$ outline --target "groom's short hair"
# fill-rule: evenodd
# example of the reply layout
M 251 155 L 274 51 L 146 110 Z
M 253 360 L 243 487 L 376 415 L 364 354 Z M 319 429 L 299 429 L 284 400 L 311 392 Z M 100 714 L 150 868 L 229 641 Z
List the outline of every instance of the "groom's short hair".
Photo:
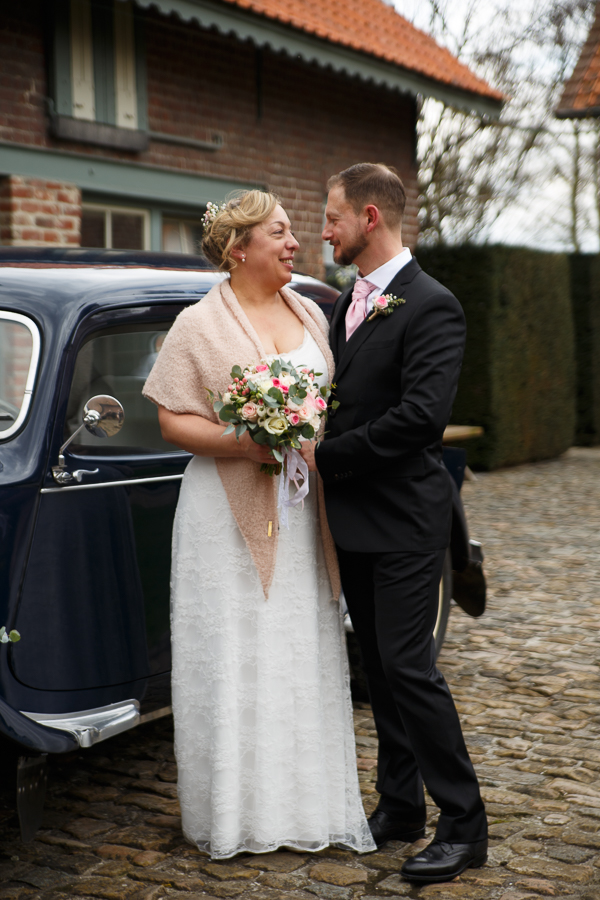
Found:
M 380 210 L 388 227 L 396 228 L 401 225 L 406 203 L 406 194 L 402 181 L 394 168 L 381 163 L 358 163 L 329 178 L 327 190 L 340 186 L 344 191 L 345 198 L 358 215 L 366 205 L 373 204 Z

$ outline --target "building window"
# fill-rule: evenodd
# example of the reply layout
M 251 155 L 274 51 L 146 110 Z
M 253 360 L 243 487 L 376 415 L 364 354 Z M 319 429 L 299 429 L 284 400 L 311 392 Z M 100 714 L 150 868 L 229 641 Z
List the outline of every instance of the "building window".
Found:
M 145 250 L 150 249 L 150 216 L 148 211 L 121 207 L 112 207 L 93 204 L 83 204 L 82 209 L 81 236 L 81 246 L 91 248 L 104 248 L 134 250 Z
M 167 217 L 163 217 L 162 224 L 162 250 L 172 252 L 179 252 L 189 254 L 200 255 L 203 230 L 200 220 L 189 220 Z
M 147 140 L 146 78 L 142 20 L 135 10 L 131 0 L 54 0 L 54 38 L 52 78 L 54 108 L 51 125 L 54 135 L 58 138 L 80 140 L 139 151 Z M 119 138 L 115 129 L 123 129 L 126 133 Z M 114 126 L 112 130 L 98 128 L 102 125 Z

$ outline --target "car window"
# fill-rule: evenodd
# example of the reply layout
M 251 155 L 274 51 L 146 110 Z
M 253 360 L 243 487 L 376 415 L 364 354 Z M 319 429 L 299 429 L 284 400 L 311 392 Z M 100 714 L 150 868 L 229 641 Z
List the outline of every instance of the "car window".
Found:
M 36 324 L 26 316 L 0 310 L 0 440 L 6 440 L 19 429 L 27 414 L 34 386 L 40 348 L 40 336 Z
M 127 331 L 121 328 L 117 331 L 92 336 L 80 349 L 77 358 L 69 398 L 64 436 L 65 440 L 73 434 L 82 422 L 84 404 L 94 395 L 107 394 L 119 400 L 124 409 L 124 425 L 117 435 L 109 438 L 98 438 L 83 429 L 69 448 L 69 452 L 90 455 L 106 455 L 137 454 L 178 451 L 176 447 L 164 441 L 160 431 L 156 406 L 142 395 L 142 388 L 158 354 L 171 323 L 167 322 Z

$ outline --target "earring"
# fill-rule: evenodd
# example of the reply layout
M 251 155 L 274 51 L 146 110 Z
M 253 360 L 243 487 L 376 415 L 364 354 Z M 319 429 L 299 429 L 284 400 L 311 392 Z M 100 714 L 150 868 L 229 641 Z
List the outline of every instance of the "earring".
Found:
M 246 256 L 244 254 L 242 257 L 242 262 L 246 263 L 245 262 L 246 260 Z

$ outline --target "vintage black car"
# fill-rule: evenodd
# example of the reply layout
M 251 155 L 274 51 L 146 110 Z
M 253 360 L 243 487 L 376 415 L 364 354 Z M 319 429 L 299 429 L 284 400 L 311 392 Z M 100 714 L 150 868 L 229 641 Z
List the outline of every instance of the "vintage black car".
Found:
M 171 323 L 184 306 L 197 302 L 221 276 L 195 256 L 74 249 L 1 248 L 0 257 L 0 625 L 20 632 L 20 642 L 0 644 L 0 738 L 18 752 L 18 807 L 23 839 L 30 839 L 38 828 L 43 803 L 45 754 L 68 753 L 170 712 L 169 588 L 171 528 L 182 475 L 191 456 L 162 440 L 155 407 L 140 392 Z M 452 554 L 447 566 L 463 572 L 474 566 L 457 489 Z M 295 274 L 291 285 L 329 312 L 338 292 L 311 277 Z M 442 641 L 453 587 L 449 567 L 440 594 L 438 645 Z M 464 453 L 456 449 L 447 460 L 459 488 L 462 477 Z M 481 597 L 481 576 L 465 593 Z

